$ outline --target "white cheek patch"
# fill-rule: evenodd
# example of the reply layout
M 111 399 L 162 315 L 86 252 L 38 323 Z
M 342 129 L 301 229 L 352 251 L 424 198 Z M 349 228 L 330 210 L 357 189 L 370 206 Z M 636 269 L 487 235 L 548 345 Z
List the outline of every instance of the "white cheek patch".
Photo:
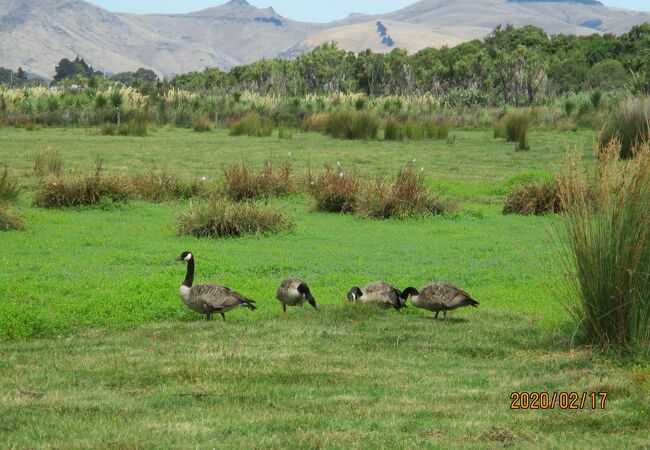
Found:
M 184 261 L 185 261 L 189 262 L 192 258 L 192 254 L 191 253 L 187 255 L 184 259 Z

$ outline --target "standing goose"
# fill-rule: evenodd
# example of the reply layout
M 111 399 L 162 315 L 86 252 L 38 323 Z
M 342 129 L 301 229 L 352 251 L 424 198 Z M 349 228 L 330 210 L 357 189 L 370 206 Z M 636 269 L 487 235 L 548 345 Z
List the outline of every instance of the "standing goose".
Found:
M 198 313 L 205 314 L 207 320 L 211 320 L 213 313 L 220 313 L 225 323 L 225 313 L 233 309 L 240 307 L 246 307 L 253 311 L 256 309 L 255 302 L 226 287 L 214 284 L 208 284 L 193 286 L 195 264 L 192 252 L 184 252 L 176 259 L 187 262 L 187 271 L 185 279 L 180 288 L 180 296 L 188 308 Z
M 319 310 L 308 286 L 302 279 L 285 279 L 278 289 L 276 295 L 276 299 L 282 303 L 283 312 L 286 313 L 286 306 L 303 306 L 306 300 L 315 310 Z
M 407 306 L 406 303 L 407 296 L 399 290 L 387 283 L 383 282 L 374 282 L 366 285 L 362 288 L 354 287 L 348 292 L 347 297 L 349 301 L 358 302 L 365 304 L 372 304 L 384 308 L 394 308 L 398 310 Z
M 403 293 L 406 297 L 411 296 L 411 301 L 412 305 L 418 308 L 422 308 L 436 313 L 435 318 L 437 319 L 440 311 L 442 311 L 444 318 L 447 318 L 447 311 L 451 311 L 458 308 L 471 306 L 478 307 L 479 303 L 471 298 L 469 294 L 448 283 L 435 283 L 427 286 L 419 292 L 414 288 L 407 288 Z

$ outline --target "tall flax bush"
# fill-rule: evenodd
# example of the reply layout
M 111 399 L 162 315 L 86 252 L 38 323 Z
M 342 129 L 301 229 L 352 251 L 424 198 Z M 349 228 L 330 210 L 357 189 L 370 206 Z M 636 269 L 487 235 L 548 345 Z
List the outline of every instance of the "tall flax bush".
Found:
M 598 154 L 597 169 L 593 176 L 578 169 L 579 165 L 569 161 L 559 182 L 561 197 L 566 211 L 563 222 L 563 249 L 571 282 L 568 299 L 568 306 L 583 328 L 589 340 L 604 347 L 609 346 L 650 356 L 650 213 L 650 152 L 647 147 L 632 160 L 620 162 L 619 157 L 621 149 L 620 143 L 610 143 Z

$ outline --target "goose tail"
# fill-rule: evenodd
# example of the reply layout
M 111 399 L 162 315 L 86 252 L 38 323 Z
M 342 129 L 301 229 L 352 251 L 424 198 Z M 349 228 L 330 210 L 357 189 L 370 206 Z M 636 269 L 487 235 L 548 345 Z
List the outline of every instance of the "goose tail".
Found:
M 248 299 L 243 299 L 241 305 L 242 303 L 242 306 L 247 308 L 251 310 L 251 311 L 255 311 L 257 308 L 257 306 L 255 304 L 256 302 L 252 300 Z
M 469 306 L 477 308 L 480 304 L 480 303 L 471 298 L 468 297 L 466 300 L 466 304 Z

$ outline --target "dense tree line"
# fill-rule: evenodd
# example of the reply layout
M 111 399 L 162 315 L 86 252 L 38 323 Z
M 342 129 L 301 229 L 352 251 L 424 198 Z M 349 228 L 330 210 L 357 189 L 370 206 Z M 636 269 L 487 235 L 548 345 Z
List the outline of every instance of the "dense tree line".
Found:
M 650 68 L 650 24 L 636 26 L 628 33 L 618 36 L 609 34 L 588 36 L 558 35 L 550 36 L 541 29 L 531 26 L 517 28 L 510 26 L 497 28 L 483 40 L 474 40 L 454 47 L 428 48 L 411 55 L 399 48 L 383 55 L 367 51 L 357 54 L 339 49 L 334 43 L 322 45 L 292 60 L 265 60 L 234 68 L 227 73 L 215 68 L 176 76 L 170 81 L 173 86 L 194 91 L 251 91 L 263 94 L 298 96 L 339 92 L 360 92 L 370 95 L 416 95 L 426 93 L 450 96 L 450 100 L 467 103 L 484 103 L 533 104 L 539 96 L 557 95 L 591 89 L 614 90 L 628 87 L 647 94 Z

